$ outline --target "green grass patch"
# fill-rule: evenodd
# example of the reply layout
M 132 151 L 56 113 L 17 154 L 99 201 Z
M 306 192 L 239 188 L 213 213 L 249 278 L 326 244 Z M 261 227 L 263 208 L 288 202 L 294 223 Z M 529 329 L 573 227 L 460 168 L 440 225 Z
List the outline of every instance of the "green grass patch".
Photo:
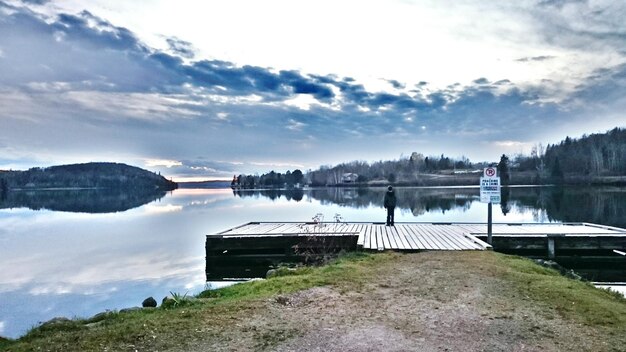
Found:
M 622 329 L 626 327 L 626 299 L 621 295 L 601 289 L 596 288 L 589 283 L 564 277 L 555 270 L 542 267 L 530 260 L 524 258 L 497 254 L 499 263 L 505 268 L 504 273 L 505 277 L 516 284 L 521 291 L 533 299 L 543 303 L 547 309 L 553 309 L 565 318 L 578 321 L 589 326 L 613 327 Z
M 219 289 L 203 291 L 197 297 L 202 298 L 214 298 L 223 301 L 253 298 L 263 298 L 277 294 L 287 294 L 318 286 L 331 285 L 361 285 L 364 281 L 367 274 L 366 266 L 371 265 L 378 261 L 385 260 L 387 256 L 377 256 L 360 253 L 350 253 L 333 261 L 329 264 L 321 267 L 302 267 L 294 269 L 277 270 L 275 274 L 270 279 L 254 281 L 234 285 Z

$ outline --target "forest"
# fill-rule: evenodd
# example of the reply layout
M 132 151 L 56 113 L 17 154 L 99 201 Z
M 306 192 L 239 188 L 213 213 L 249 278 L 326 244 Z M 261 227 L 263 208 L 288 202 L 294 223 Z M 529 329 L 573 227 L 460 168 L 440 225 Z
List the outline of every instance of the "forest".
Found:
M 316 170 L 309 170 L 304 175 L 300 170 L 288 171 L 284 174 L 273 171 L 260 175 L 239 175 L 234 178 L 231 185 L 238 188 L 261 188 L 292 187 L 299 184 L 306 184 L 312 186 L 340 186 L 344 185 L 373 186 L 390 184 L 412 186 L 448 186 L 477 184 L 483 168 L 489 166 L 497 166 L 504 184 L 626 184 L 626 128 L 615 128 L 605 133 L 585 135 L 579 138 L 572 138 L 568 136 L 558 144 L 536 144 L 528 155 L 523 154 L 509 155 L 502 154 L 499 160 L 489 161 L 473 162 L 464 156 L 454 158 L 443 154 L 436 156 L 413 152 L 408 156 L 403 156 L 395 160 L 369 162 L 363 161 L 353 161 L 331 166 L 322 166 Z
M 34 168 L 24 171 L 0 171 L 0 197 L 6 197 L 9 190 L 65 189 L 121 189 L 127 191 L 166 191 L 176 189 L 178 185 L 158 174 L 136 167 L 118 163 L 93 162 L 89 163 L 55 166 L 44 168 Z

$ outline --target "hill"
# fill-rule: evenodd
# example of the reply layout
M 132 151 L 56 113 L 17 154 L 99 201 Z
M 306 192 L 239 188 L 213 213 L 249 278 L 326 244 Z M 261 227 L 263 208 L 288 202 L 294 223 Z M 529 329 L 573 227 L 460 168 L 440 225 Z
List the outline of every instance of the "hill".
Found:
M 137 167 L 119 163 L 94 162 L 90 163 L 63 165 L 44 168 L 34 168 L 24 171 L 0 171 L 0 195 L 11 190 L 61 189 L 119 189 L 136 191 L 141 190 L 155 190 L 166 191 L 176 189 L 178 185 L 160 175 Z

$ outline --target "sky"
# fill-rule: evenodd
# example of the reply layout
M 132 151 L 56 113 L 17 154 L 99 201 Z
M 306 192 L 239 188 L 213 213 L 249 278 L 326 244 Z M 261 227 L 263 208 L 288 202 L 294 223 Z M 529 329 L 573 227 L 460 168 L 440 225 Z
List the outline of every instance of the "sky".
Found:
M 496 162 L 501 154 L 530 153 L 533 146 L 626 126 L 626 3 L 622 1 L 548 0 L 492 1 L 469 0 L 289 1 L 90 0 L 0 0 L 0 169 L 18 169 L 91 161 L 123 162 L 159 172 L 176 180 L 229 179 L 233 174 L 310 169 L 354 160 L 375 161 L 408 157 L 412 152 Z

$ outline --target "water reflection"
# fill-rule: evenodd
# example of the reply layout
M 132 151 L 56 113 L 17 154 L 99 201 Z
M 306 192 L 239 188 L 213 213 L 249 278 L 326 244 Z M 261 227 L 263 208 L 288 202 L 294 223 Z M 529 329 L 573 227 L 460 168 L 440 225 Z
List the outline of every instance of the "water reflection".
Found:
M 206 286 L 205 235 L 218 232 L 252 221 L 309 221 L 317 213 L 324 213 L 328 221 L 338 212 L 345 221 L 383 222 L 386 214 L 382 208 L 384 189 L 359 189 L 325 188 L 310 190 L 279 190 L 249 191 L 180 189 L 166 194 L 115 194 L 92 191 L 62 191 L 13 194 L 0 202 L 0 303 L 0 336 L 16 337 L 38 323 L 57 316 L 86 317 L 108 309 L 117 309 L 138 305 L 146 297 L 153 296 L 159 300 L 170 292 L 195 294 Z M 617 188 L 511 188 L 506 207 L 494 207 L 494 218 L 496 222 L 584 221 L 624 227 L 626 223 L 626 190 Z M 478 201 L 478 188 L 399 188 L 396 221 L 454 222 L 485 222 L 487 205 Z M 238 264 L 242 276 L 263 276 L 267 269 Z M 217 268 L 214 276 L 231 277 L 235 274 Z M 276 265 L 274 261 L 262 265 Z
M 526 221 L 545 222 L 588 222 L 626 228 L 626 188 L 604 187 L 512 187 L 502 189 L 502 202 L 500 206 L 501 215 L 505 217 L 510 213 L 529 212 L 532 217 Z M 322 188 L 304 191 L 299 189 L 241 190 L 232 191 L 236 197 L 250 197 L 254 198 L 265 197 L 272 200 L 283 198 L 288 201 L 292 200 L 298 202 L 306 196 L 318 201 L 323 205 L 336 205 L 356 209 L 375 208 L 382 207 L 385 188 Z M 416 217 L 436 211 L 444 214 L 451 211 L 464 212 L 470 209 L 473 203 L 479 201 L 479 189 L 474 187 L 458 188 L 397 188 L 398 208 L 408 210 Z M 448 221 L 459 221 L 451 217 Z M 475 221 L 484 221 L 482 218 Z
M 92 213 L 107 213 L 125 211 L 151 202 L 162 198 L 167 193 L 163 191 L 151 191 L 141 190 L 131 191 L 119 189 L 91 189 L 89 190 L 48 190 L 26 191 L 14 191 L 4 194 L 0 199 L 0 209 L 5 209 L 20 208 L 24 207 L 33 210 L 39 210 L 44 209 L 58 211 Z

